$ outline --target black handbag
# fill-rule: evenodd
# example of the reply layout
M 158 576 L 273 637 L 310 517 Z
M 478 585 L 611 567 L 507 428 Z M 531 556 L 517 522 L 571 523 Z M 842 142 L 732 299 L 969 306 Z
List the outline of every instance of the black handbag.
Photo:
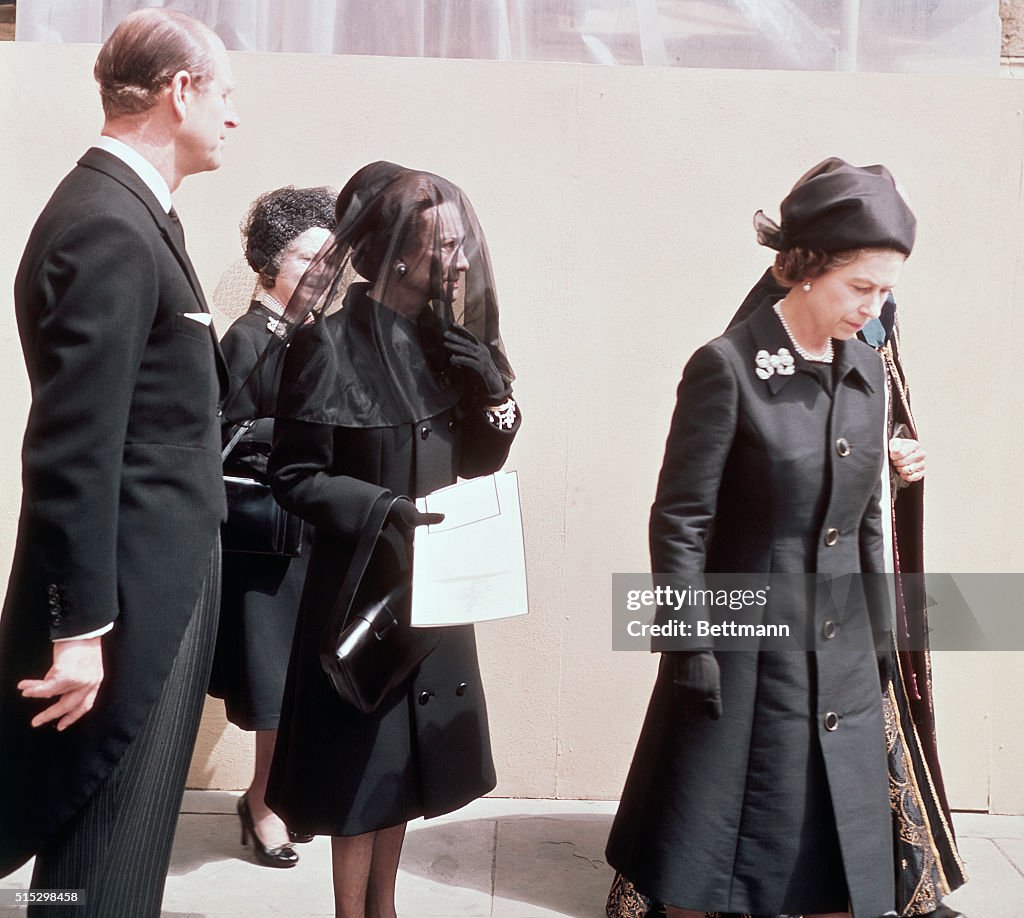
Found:
M 437 628 L 412 628 L 410 622 L 410 586 L 408 576 L 402 576 L 400 583 L 380 595 L 363 582 L 392 504 L 398 498 L 386 493 L 379 497 L 371 509 L 324 631 L 320 654 L 322 666 L 339 696 L 364 714 L 372 713 L 384 702 L 406 686 L 422 662 L 438 645 L 441 635 Z
M 274 498 L 270 485 L 254 479 L 223 475 L 229 515 L 222 526 L 222 551 L 229 552 L 274 555 L 292 557 L 300 556 L 302 543 L 303 521 L 280 506 Z M 248 421 L 241 423 L 222 453 L 222 461 L 226 459 L 253 422 Z

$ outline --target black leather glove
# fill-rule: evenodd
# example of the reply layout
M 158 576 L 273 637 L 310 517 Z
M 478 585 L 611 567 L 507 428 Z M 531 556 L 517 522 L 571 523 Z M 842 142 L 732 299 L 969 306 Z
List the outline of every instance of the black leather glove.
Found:
M 395 500 L 389 510 L 386 522 L 397 527 L 402 530 L 406 537 L 411 537 L 413 529 L 418 526 L 440 523 L 445 517 L 444 513 L 423 513 L 418 510 L 414 502 L 403 495 Z
M 450 355 L 451 363 L 464 369 L 471 378 L 473 395 L 483 404 L 500 405 L 511 395 L 511 387 L 500 373 L 487 347 L 482 343 L 464 326 L 453 324 L 444 333 L 444 344 Z
M 673 652 L 674 675 L 673 680 L 677 697 L 686 709 L 693 713 L 715 720 L 720 719 L 723 712 L 721 692 L 721 680 L 719 667 L 713 651 L 695 651 Z

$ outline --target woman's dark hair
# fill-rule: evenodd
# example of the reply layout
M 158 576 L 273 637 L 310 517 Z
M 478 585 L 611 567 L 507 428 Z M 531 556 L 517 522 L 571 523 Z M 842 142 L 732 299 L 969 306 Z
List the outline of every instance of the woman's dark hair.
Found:
M 319 226 L 333 231 L 335 224 L 335 193 L 327 187 L 303 188 L 288 186 L 261 194 L 252 204 L 241 226 L 242 239 L 246 259 L 251 268 L 258 274 L 261 285 L 268 290 L 274 287 L 284 252 L 295 239 L 310 228 Z
M 777 253 L 774 263 L 771 269 L 774 277 L 784 287 L 790 288 L 823 275 L 832 270 L 843 267 L 853 262 L 865 251 L 877 251 L 873 249 L 854 249 L 831 253 L 799 247 L 793 247 Z
M 160 8 L 146 8 L 127 15 L 116 27 L 99 52 L 94 68 L 94 75 L 99 87 L 104 114 L 111 118 L 143 113 L 156 103 L 157 97 L 179 71 L 188 71 L 198 90 L 212 77 L 211 40 L 215 35 L 206 25 L 179 11 Z

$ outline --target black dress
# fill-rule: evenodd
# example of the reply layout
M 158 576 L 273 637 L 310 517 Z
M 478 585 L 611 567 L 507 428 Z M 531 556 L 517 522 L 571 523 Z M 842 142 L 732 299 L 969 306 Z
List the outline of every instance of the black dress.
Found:
M 315 525 L 315 537 L 288 674 L 282 718 L 267 793 L 267 802 L 295 831 L 345 836 L 386 828 L 419 816 L 436 816 L 458 808 L 494 788 L 496 781 L 490 747 L 486 709 L 472 625 L 445 628 L 439 645 L 424 662 L 406 691 L 368 716 L 340 701 L 320 665 L 319 648 L 324 626 L 369 511 L 381 492 L 418 497 L 454 482 L 457 477 L 469 478 L 496 472 L 504 462 L 520 421 L 510 432 L 495 428 L 480 408 L 460 403 L 438 415 L 391 427 L 350 428 L 279 418 L 271 461 L 272 484 L 282 505 Z M 281 391 L 291 388 L 304 362 L 302 334 L 291 345 L 285 365 Z M 385 581 L 392 574 L 371 568 L 366 576 Z M 415 346 L 412 334 L 404 346 Z
M 719 722 L 688 714 L 675 697 L 669 660 L 664 658 L 607 847 L 608 862 L 652 899 L 682 908 L 763 915 L 845 911 L 849 899 L 857 918 L 877 918 L 893 906 L 893 870 L 885 742 L 873 641 L 888 625 L 884 596 L 854 593 L 839 619 L 832 608 L 790 591 L 784 602 L 773 592 L 769 607 L 772 622 L 787 622 L 815 651 L 719 651 L 724 714 Z M 791 345 L 770 305 L 694 354 L 684 373 L 651 519 L 652 566 L 656 572 L 700 577 L 702 572 L 842 575 L 883 570 L 879 501 L 882 462 L 883 370 L 877 355 L 859 342 L 837 342 L 834 372 L 829 379 L 799 357 L 793 375 L 757 376 L 755 358 L 761 349 L 773 354 Z
M 224 700 L 227 719 L 244 730 L 272 730 L 278 727 L 288 659 L 312 542 L 310 527 L 306 526 L 301 554 L 294 558 L 231 552 L 224 552 L 220 624 L 209 693 Z M 232 397 L 242 388 L 271 335 L 268 324 L 275 322 L 274 314 L 255 301 L 247 312 L 233 323 L 221 342 L 230 369 Z M 274 421 L 266 416 L 257 422 L 231 452 L 225 465 L 225 473 L 266 481 Z M 261 390 L 252 403 L 265 402 L 264 411 L 271 411 L 273 384 L 268 379 L 265 393 Z

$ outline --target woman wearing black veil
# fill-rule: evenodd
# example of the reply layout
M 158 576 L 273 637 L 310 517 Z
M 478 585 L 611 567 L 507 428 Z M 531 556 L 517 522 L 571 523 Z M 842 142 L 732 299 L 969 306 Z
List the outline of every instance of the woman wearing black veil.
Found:
M 457 187 L 439 176 L 378 162 L 357 171 L 338 197 L 336 230 L 290 301 L 287 317 L 297 329 L 284 353 L 270 473 L 278 502 L 315 526 L 315 535 L 291 658 L 267 801 L 294 831 L 331 836 L 336 915 L 345 918 L 393 918 L 396 874 L 407 820 L 449 813 L 492 789 L 496 783 L 472 626 L 448 627 L 409 684 L 369 715 L 340 700 L 320 665 L 323 631 L 364 525 L 382 494 L 394 498 L 382 536 L 386 551 L 375 552 L 365 579 L 384 592 L 408 577 L 408 546 L 413 528 L 427 521 L 411 500 L 464 478 L 489 474 L 501 468 L 520 424 L 519 408 L 511 397 L 512 373 L 499 336 L 497 302 L 486 244 L 468 200 Z

